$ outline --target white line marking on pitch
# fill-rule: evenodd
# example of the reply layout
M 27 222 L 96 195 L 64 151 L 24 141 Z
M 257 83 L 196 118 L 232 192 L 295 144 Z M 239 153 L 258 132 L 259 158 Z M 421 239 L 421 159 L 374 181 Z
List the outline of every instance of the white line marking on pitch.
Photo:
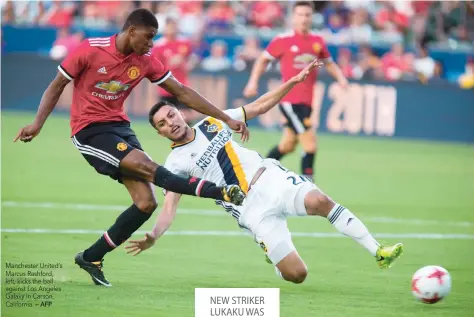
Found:
M 128 206 L 116 205 L 105 205 L 83 204 L 43 202 L 27 202 L 6 201 L 2 202 L 2 207 L 25 208 L 59 209 L 68 210 L 94 210 L 121 211 L 125 210 Z M 364 217 L 362 221 L 369 223 L 383 223 L 400 224 L 424 226 L 433 225 L 437 225 L 459 227 L 469 227 L 474 226 L 474 223 L 470 222 L 463 222 L 417 219 L 395 218 L 387 217 Z M 229 216 L 224 210 L 188 209 L 179 209 L 180 214 L 215 216 Z
M 373 237 L 380 238 L 392 238 L 421 239 L 446 239 L 469 240 L 474 239 L 474 235 L 470 234 L 448 234 L 426 233 L 404 233 L 400 234 L 394 233 L 376 233 Z M 51 229 L 35 228 L 31 229 L 19 228 L 2 228 L 1 233 L 20 233 L 43 234 L 103 234 L 104 230 L 67 229 Z M 243 231 L 167 231 L 165 235 L 184 236 L 250 236 L 249 234 Z M 290 234 L 295 237 L 326 238 L 347 238 L 343 235 L 338 233 L 305 232 L 294 232 Z M 138 231 L 134 234 L 144 234 L 146 231 Z

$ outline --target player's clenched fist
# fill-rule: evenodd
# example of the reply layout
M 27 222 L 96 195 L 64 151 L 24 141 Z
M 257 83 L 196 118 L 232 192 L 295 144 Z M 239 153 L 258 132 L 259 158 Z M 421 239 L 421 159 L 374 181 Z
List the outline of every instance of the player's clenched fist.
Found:
M 253 97 L 257 95 L 257 92 L 258 88 L 257 84 L 255 84 L 251 82 L 250 81 L 244 89 L 243 94 L 246 98 L 248 98 Z
M 29 142 L 40 133 L 42 127 L 36 124 L 30 124 L 20 129 L 20 130 L 14 140 L 15 143 L 18 139 L 21 141 L 25 142 Z

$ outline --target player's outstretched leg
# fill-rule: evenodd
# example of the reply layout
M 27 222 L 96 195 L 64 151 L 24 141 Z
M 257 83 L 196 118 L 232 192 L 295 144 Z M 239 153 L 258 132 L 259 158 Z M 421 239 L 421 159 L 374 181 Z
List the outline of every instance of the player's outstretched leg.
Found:
M 84 251 L 77 254 L 75 258 L 75 262 L 90 275 L 93 281 L 96 285 L 111 286 L 111 284 L 105 277 L 103 271 L 103 259 L 106 254 L 112 251 L 124 242 L 149 219 L 152 214 L 157 207 L 157 202 L 154 195 L 153 188 L 153 184 L 133 179 L 122 177 L 121 180 L 129 192 L 133 200 L 134 204 L 119 215 L 115 222 L 94 244 Z
M 305 263 L 299 255 L 292 241 L 291 235 L 287 225 L 286 218 L 278 216 L 279 217 L 268 216 L 258 221 L 258 226 L 254 230 L 255 240 L 265 253 L 267 262 L 274 265 L 277 276 L 287 281 L 298 284 L 303 282 L 306 278 L 308 274 L 308 270 Z
M 241 205 L 245 197 L 245 193 L 236 185 L 232 185 L 221 187 L 209 181 L 195 177 L 182 177 L 172 173 L 164 167 L 157 164 L 153 161 L 142 151 L 134 149 L 120 162 L 120 171 L 126 175 L 147 181 L 167 190 L 177 193 L 208 198 L 230 202 L 236 205 Z
M 99 261 L 91 262 L 84 260 L 84 251 L 80 251 L 75 257 L 75 263 L 82 269 L 89 273 L 93 281 L 97 285 L 102 285 L 107 287 L 111 287 L 112 285 L 105 277 L 102 270 L 103 264 L 103 259 Z
M 304 152 L 301 159 L 301 171 L 302 175 L 303 175 L 309 179 L 314 179 L 314 164 L 316 156 L 317 148 L 317 138 L 315 133 L 316 132 L 310 129 L 298 135 L 298 139 L 302 147 Z
M 304 282 L 308 274 L 308 270 L 306 265 L 299 255 L 296 250 L 293 251 L 275 265 L 275 270 L 277 275 L 283 279 L 292 283 L 299 284 Z
M 327 195 L 316 189 L 305 194 L 304 203 L 308 215 L 316 215 L 326 217 L 331 224 L 340 232 L 345 235 L 350 237 L 369 251 L 375 258 L 380 268 L 389 268 L 395 260 L 400 257 L 403 252 L 403 246 L 400 242 L 392 246 L 381 246 L 370 233 L 365 225 L 349 210 L 331 200 Z
M 298 140 L 295 132 L 286 126 L 283 131 L 283 134 L 280 141 L 278 145 L 271 149 L 267 155 L 267 159 L 268 158 L 279 160 L 284 156 L 294 151 L 296 147 Z

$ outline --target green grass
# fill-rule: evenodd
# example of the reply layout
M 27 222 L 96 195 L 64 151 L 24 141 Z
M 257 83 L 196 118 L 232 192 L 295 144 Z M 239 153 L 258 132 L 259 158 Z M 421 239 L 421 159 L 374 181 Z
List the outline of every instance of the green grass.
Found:
M 370 316 L 456 317 L 471 316 L 474 309 L 472 290 L 474 283 L 474 240 L 401 239 L 405 245 L 405 256 L 389 271 L 380 271 L 366 251 L 348 238 L 294 238 L 295 245 L 311 270 L 307 280 L 302 285 L 292 285 L 277 278 L 271 266 L 264 262 L 262 252 L 250 237 L 167 236 L 160 240 L 154 248 L 135 258 L 127 256 L 122 247 L 106 257 L 106 274 L 115 287 L 108 289 L 92 286 L 88 276 L 73 264 L 73 256 L 98 238 L 93 234 L 43 234 L 2 232 L 2 276 L 5 271 L 5 262 L 60 262 L 64 267 L 55 271 L 55 284 L 63 290 L 56 293 L 52 308 L 5 308 L 4 275 L 2 281 L 2 316 L 20 317 L 35 316 L 194 316 L 194 287 L 277 287 L 281 289 L 281 316 L 365 317 Z M 360 216 L 373 233 L 411 233 L 474 234 L 474 148 L 467 145 L 323 135 L 320 139 L 320 151 L 317 157 L 317 183 L 328 194 Z M 65 117 L 52 117 L 40 135 L 30 144 L 11 143 L 19 127 L 31 121 L 32 115 L 9 113 L 2 113 L 2 202 L 44 202 L 103 205 L 130 205 L 126 190 L 106 177 L 96 174 L 70 142 L 68 122 Z M 1 216 L 1 228 L 91 229 L 103 230 L 110 226 L 120 210 L 74 210 L 67 208 L 4 207 Z M 449 297 L 435 305 L 424 305 L 414 300 L 410 291 L 410 278 L 417 268 L 431 264 L 442 265 L 451 272 L 454 288 Z M 171 230 L 215 231 L 220 230 L 239 231 L 231 216 L 184 214 L 179 214 Z M 157 137 L 145 122 L 136 121 L 134 127 L 146 151 L 158 162 L 163 162 L 169 151 L 168 142 Z M 290 229 L 295 232 L 335 232 L 325 219 L 298 218 L 289 220 Z M 253 129 L 249 146 L 264 155 L 278 140 L 278 132 L 264 132 Z M 180 207 L 188 209 L 216 209 L 212 201 L 186 197 Z M 282 161 L 286 167 L 299 171 L 299 154 L 293 154 Z M 399 222 L 380 222 L 376 217 L 396 218 Z M 146 230 L 152 227 L 151 219 L 142 229 Z M 157 190 L 157 198 L 162 201 L 161 191 Z M 385 239 L 386 242 L 396 242 L 400 239 Z M 413 219 L 426 220 L 422 222 L 409 222 Z

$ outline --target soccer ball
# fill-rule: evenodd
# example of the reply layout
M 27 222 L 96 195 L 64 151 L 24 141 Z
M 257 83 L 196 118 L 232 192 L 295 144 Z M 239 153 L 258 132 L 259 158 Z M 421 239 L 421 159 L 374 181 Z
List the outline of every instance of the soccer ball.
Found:
M 439 301 L 448 295 L 451 289 L 451 278 L 449 272 L 441 266 L 425 266 L 416 271 L 412 278 L 411 289 L 412 287 L 412 293 L 416 298 L 424 303 L 433 304 Z

